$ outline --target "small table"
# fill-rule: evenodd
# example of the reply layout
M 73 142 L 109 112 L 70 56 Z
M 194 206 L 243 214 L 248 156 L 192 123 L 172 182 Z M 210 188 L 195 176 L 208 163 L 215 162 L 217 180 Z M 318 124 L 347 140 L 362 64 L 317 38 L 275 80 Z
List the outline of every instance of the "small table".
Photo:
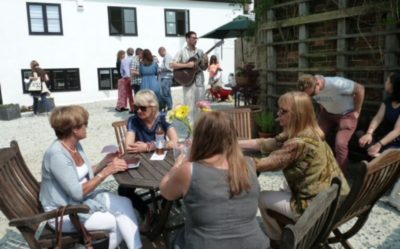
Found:
M 148 236 L 149 240 L 154 240 L 165 230 L 165 226 L 173 203 L 172 201 L 166 201 L 165 205 L 159 208 L 156 197 L 156 192 L 158 191 L 161 180 L 168 172 L 174 164 L 173 151 L 168 151 L 164 160 L 150 160 L 152 153 L 126 154 L 123 158 L 128 159 L 134 157 L 140 157 L 140 167 L 115 174 L 113 175 L 119 185 L 129 188 L 141 188 L 150 190 L 152 200 L 157 217 L 157 224 L 153 226 Z

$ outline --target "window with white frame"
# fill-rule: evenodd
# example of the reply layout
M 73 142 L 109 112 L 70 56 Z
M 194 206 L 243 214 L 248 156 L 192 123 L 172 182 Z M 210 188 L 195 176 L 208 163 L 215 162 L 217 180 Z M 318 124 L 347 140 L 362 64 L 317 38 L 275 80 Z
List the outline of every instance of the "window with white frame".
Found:
M 62 25 L 61 8 L 60 4 L 40 3 L 31 3 L 27 2 L 27 11 L 29 27 L 29 34 L 34 35 L 63 35 Z
M 166 36 L 183 36 L 190 30 L 189 27 L 189 10 L 169 9 L 165 9 L 165 28 Z
M 137 27 L 136 8 L 116 7 L 108 7 L 109 29 L 110 36 L 111 35 L 137 36 Z

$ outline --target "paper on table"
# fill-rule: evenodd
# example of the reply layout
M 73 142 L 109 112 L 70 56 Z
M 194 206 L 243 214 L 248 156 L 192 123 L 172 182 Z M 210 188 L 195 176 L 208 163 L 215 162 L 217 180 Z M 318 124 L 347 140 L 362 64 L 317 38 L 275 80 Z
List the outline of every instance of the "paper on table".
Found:
M 101 152 L 102 153 L 114 153 L 118 152 L 118 147 L 116 145 L 110 144 L 112 145 L 107 145 L 104 147 L 103 148 Z
M 159 155 L 155 152 L 153 153 L 150 159 L 151 160 L 164 160 L 165 157 L 167 153 L 167 151 L 164 151 L 164 153 L 160 155 Z

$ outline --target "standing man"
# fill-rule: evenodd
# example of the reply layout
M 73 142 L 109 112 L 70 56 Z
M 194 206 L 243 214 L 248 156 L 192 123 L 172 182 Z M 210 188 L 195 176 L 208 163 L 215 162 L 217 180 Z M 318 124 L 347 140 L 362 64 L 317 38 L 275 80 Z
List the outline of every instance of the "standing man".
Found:
M 201 50 L 196 48 L 198 38 L 196 33 L 192 31 L 188 31 L 185 35 L 187 46 L 185 47 L 177 53 L 171 64 L 171 69 L 181 69 L 185 68 L 198 70 L 196 74 L 195 79 L 193 84 L 189 86 L 183 86 L 184 103 L 190 107 L 191 111 L 189 118 L 191 123 L 193 123 L 199 112 L 198 108 L 196 108 L 196 103 L 204 98 L 205 89 L 204 84 L 204 75 L 202 71 L 207 69 L 208 65 L 208 58 L 206 54 Z M 194 61 L 189 62 L 189 59 L 194 56 L 198 59 L 197 63 L 193 62 Z
M 161 97 L 163 104 L 164 108 L 167 110 L 171 110 L 172 108 L 172 103 L 171 88 L 173 75 L 172 70 L 170 66 L 170 64 L 172 61 L 172 56 L 167 53 L 165 48 L 161 46 L 158 50 L 159 55 L 163 58 L 163 59 L 160 66 L 160 74 L 159 74 L 161 89 Z
M 335 128 L 338 129 L 336 134 L 335 143 L 335 149 L 336 159 L 343 172 L 345 172 L 348 161 L 348 143 L 356 128 L 362 105 L 364 98 L 364 86 L 351 80 L 341 77 L 325 77 L 321 75 L 302 74 L 298 80 L 298 88 L 314 98 L 315 101 L 320 104 L 321 108 L 318 119 L 319 125 L 326 135 Z
M 129 113 L 134 113 L 134 104 L 132 91 L 131 82 L 131 67 L 133 59 L 134 49 L 132 48 L 128 48 L 127 51 L 127 57 L 124 58 L 121 62 L 121 67 L 120 72 L 123 79 L 125 83 L 125 95 L 128 99 L 130 109 Z
M 135 55 L 133 58 L 131 69 L 132 76 L 132 87 L 134 91 L 134 95 L 135 94 L 140 90 L 140 86 L 142 81 L 142 77 L 140 76 L 139 69 L 143 53 L 143 49 L 139 48 L 138 47 L 135 51 Z

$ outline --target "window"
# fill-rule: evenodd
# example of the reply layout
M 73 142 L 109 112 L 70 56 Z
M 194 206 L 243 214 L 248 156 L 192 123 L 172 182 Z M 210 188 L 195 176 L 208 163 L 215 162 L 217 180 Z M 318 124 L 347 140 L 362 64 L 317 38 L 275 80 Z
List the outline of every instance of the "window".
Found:
M 136 8 L 130 8 L 112 7 L 108 7 L 109 27 L 110 36 L 111 35 L 120 35 L 133 36 L 137 36 L 137 29 L 136 12 Z
M 99 86 L 99 90 L 110 90 L 117 89 L 118 87 L 118 72 L 116 68 L 98 68 L 98 74 Z
M 29 28 L 29 34 L 34 35 L 63 35 L 62 27 L 61 8 L 60 4 L 53 4 L 31 3 L 27 3 L 27 8 Z
M 189 11 L 187 10 L 180 10 L 166 9 L 165 12 L 165 26 L 166 36 L 183 36 L 190 30 L 189 27 Z
M 44 69 L 47 73 L 50 81 L 46 83 L 50 91 L 54 92 L 75 91 L 81 91 L 80 82 L 79 68 L 72 68 L 70 69 Z M 29 93 L 27 90 L 29 85 L 24 83 L 24 79 L 32 75 L 32 71 L 29 69 L 22 69 L 22 75 L 23 93 Z

